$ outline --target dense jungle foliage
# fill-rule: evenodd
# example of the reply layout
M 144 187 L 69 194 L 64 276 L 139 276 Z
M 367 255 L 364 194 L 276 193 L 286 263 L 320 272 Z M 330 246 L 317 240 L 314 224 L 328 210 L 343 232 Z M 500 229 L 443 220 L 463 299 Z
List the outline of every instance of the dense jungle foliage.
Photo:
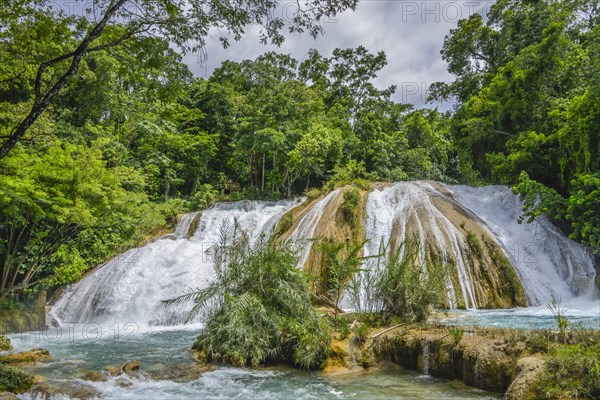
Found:
M 456 81 L 431 85 L 431 99 L 453 99 L 454 110 L 418 109 L 393 101 L 396 87 L 378 88 L 372 82 L 387 64 L 385 53 L 362 47 L 335 50 L 329 55 L 312 50 L 301 60 L 273 52 L 240 62 L 226 61 L 206 79 L 192 76 L 180 53 L 202 49 L 209 28 L 221 23 L 237 37 L 245 24 L 266 19 L 271 2 L 242 1 L 245 18 L 234 7 L 180 21 L 184 11 L 171 1 L 144 1 L 144 11 L 156 17 L 150 21 L 118 9 L 98 33 L 96 22 L 47 8 L 43 0 L 21 0 L 0 4 L 0 263 L 2 267 L 0 295 L 51 287 L 77 280 L 89 268 L 166 227 L 177 212 L 201 208 L 221 199 L 290 197 L 330 182 L 342 183 L 360 179 L 388 181 L 431 179 L 454 183 L 511 185 L 526 198 L 526 218 L 545 213 L 576 239 L 600 252 L 600 10 L 598 1 L 497 1 L 487 16 L 476 14 L 460 22 L 447 36 L 440 51 Z M 267 20 L 262 40 L 281 43 L 278 23 Z M 321 8 L 322 16 L 355 6 L 356 1 L 338 1 L 334 9 Z M 298 19 L 295 30 L 319 33 L 309 19 Z M 102 2 L 117 7 L 127 1 Z

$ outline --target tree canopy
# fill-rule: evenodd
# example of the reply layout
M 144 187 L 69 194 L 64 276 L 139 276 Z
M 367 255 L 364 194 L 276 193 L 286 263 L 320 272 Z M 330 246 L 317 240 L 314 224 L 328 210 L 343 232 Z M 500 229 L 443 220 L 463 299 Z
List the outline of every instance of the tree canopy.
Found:
M 164 229 L 178 212 L 206 207 L 216 200 L 252 198 L 270 199 L 297 196 L 316 186 L 345 184 L 357 179 L 388 181 L 430 179 L 452 183 L 513 185 L 525 200 L 524 220 L 545 213 L 572 237 L 600 252 L 600 164 L 600 36 L 598 1 L 497 1 L 486 16 L 476 14 L 460 21 L 439 47 L 456 81 L 432 85 L 432 97 L 456 99 L 453 112 L 417 108 L 394 101 L 395 86 L 378 88 L 374 80 L 388 67 L 385 52 L 363 47 L 334 49 L 330 55 L 311 50 L 301 59 L 272 51 L 240 62 L 224 61 L 208 78 L 195 78 L 183 62 L 182 53 L 202 50 L 213 30 L 221 35 L 223 44 L 241 37 L 246 26 L 259 23 L 263 30 L 259 40 L 281 43 L 283 29 L 318 35 L 322 18 L 356 6 L 356 0 L 310 0 L 289 24 L 277 17 L 275 0 L 211 1 L 98 0 L 93 13 L 76 16 L 50 6 L 45 0 L 23 0 L 0 3 L 0 233 L 1 297 L 14 292 L 52 287 L 78 279 L 88 268 Z

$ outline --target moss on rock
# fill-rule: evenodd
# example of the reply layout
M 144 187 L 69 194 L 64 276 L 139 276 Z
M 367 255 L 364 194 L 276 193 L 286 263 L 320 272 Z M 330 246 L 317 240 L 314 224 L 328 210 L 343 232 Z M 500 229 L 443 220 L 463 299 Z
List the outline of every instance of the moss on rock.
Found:
M 53 360 L 48 350 L 39 348 L 28 351 L 0 356 L 0 364 L 22 367 L 25 366 L 34 366 L 40 363 L 49 361 Z
M 13 348 L 10 341 L 7 336 L 1 335 L 0 336 L 0 351 L 9 351 L 13 349 Z

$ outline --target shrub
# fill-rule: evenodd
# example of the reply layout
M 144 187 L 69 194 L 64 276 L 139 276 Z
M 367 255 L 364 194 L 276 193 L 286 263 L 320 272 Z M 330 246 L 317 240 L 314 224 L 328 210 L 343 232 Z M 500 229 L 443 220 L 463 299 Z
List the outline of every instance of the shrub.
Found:
M 556 322 L 559 330 L 559 335 L 561 340 L 565 342 L 566 336 L 566 332 L 570 323 L 569 319 L 566 316 L 566 312 L 569 310 L 565 307 L 561 307 L 560 300 L 558 302 L 554 297 L 551 303 L 547 304 L 547 308 L 551 311 Z
M 343 195 L 343 202 L 341 206 L 341 210 L 345 219 L 349 223 L 351 227 L 355 227 L 357 222 L 358 206 L 359 208 L 361 197 L 361 193 L 359 189 L 355 187 L 346 190 Z
M 256 366 L 269 362 L 284 362 L 308 369 L 319 368 L 326 357 L 330 338 L 330 328 L 326 321 L 320 318 L 312 306 L 305 276 L 296 267 L 298 257 L 288 244 L 262 238 L 253 247 L 241 231 L 235 221 L 233 226 L 222 226 L 220 242 L 213 252 L 213 262 L 216 279 L 204 289 L 166 301 L 167 305 L 192 301 L 194 305 L 188 319 L 192 319 L 201 312 L 205 313 L 206 325 L 194 345 L 194 349 L 205 354 L 208 361 L 221 362 L 238 366 Z
M 477 236 L 473 233 L 469 231 L 468 233 L 467 231 L 467 241 L 470 249 L 476 256 L 480 258 L 483 254 L 483 247 L 480 241 Z
M 314 188 L 313 189 L 307 190 L 305 195 L 306 195 L 308 201 L 312 201 L 318 198 L 322 193 L 322 192 L 320 189 Z
M 369 332 L 370 332 L 371 328 L 368 324 L 364 323 L 358 323 L 354 329 L 352 329 L 352 340 L 354 344 L 355 345 L 360 346 L 364 344 L 367 340 Z
M 192 210 L 202 210 L 207 208 L 216 202 L 219 196 L 219 192 L 213 188 L 213 186 L 209 184 L 202 184 L 204 185 L 199 185 L 193 195 L 191 195 L 188 201 L 188 208 Z
M 464 332 L 461 328 L 457 327 L 452 327 L 449 332 L 452 337 L 455 344 L 455 345 L 459 344 L 464 334 Z
M 29 390 L 34 381 L 32 375 L 26 372 L 14 367 L 4 365 L 0 365 L 0 392 L 23 393 Z
M 362 258 L 360 255 L 364 242 L 357 244 L 352 244 L 348 242 L 339 242 L 332 239 L 321 239 L 318 247 L 322 262 L 322 267 L 325 273 L 321 283 L 327 296 L 328 301 L 335 307 L 335 316 L 337 316 L 337 310 L 339 303 L 351 280 L 354 274 L 359 271 Z
M 419 253 L 420 243 L 414 240 L 408 240 L 390 252 L 386 251 L 389 245 L 382 244 L 380 248 L 380 255 L 374 259 L 374 264 L 364 270 L 362 274 L 356 274 L 351 285 L 350 294 L 355 307 L 360 311 L 377 312 L 383 313 L 385 321 L 396 316 L 406 320 L 420 322 L 426 320 L 430 312 L 431 306 L 440 303 L 443 298 L 445 291 L 446 272 L 442 265 L 426 260 L 420 260 Z
M 276 230 L 275 235 L 279 237 L 289 230 L 293 225 L 294 223 L 294 217 L 293 213 L 290 211 L 283 215 L 278 224 Z

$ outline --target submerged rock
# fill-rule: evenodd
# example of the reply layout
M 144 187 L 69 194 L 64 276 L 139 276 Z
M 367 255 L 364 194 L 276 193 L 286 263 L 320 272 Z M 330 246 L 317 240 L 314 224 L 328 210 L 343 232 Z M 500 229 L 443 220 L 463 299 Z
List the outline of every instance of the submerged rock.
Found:
M 187 382 L 197 380 L 203 373 L 213 371 L 217 368 L 213 365 L 185 364 L 173 364 L 156 366 L 149 370 L 145 371 L 149 377 L 155 380 L 168 380 L 176 382 Z
M 139 378 L 141 374 L 141 364 L 138 360 L 133 360 L 121 365 L 110 365 L 103 368 L 102 371 L 92 371 L 87 373 L 82 376 L 82 379 L 90 381 L 99 382 L 107 381 L 112 377 L 116 377 L 124 374 L 134 378 Z
M 122 370 L 125 374 L 130 375 L 137 373 L 140 369 L 141 365 L 139 361 L 135 360 L 134 360 L 127 363 L 122 366 Z
M 91 385 L 84 382 L 67 380 L 63 381 L 52 380 L 52 381 L 41 382 L 33 386 L 30 392 L 33 398 L 40 400 L 41 399 L 48 400 L 56 398 L 61 398 L 65 397 L 71 399 L 82 399 L 80 400 L 96 399 L 104 397 L 103 394 Z
M 108 376 L 117 376 L 121 374 L 122 373 L 122 369 L 121 366 L 117 365 L 111 365 L 104 367 L 103 370 L 104 373 L 108 374 Z
M 81 376 L 81 379 L 88 381 L 95 382 L 106 382 L 110 378 L 109 374 L 104 371 L 102 372 L 94 371 L 90 371 Z

